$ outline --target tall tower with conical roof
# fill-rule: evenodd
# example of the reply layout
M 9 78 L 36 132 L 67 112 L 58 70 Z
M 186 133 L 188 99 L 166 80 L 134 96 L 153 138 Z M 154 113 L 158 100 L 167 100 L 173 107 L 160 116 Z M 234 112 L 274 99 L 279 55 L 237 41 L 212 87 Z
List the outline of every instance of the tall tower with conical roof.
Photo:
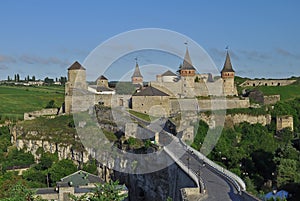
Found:
M 228 51 L 227 49 L 226 56 L 226 57 L 224 65 L 222 70 L 221 71 L 221 77 L 223 81 L 223 92 L 225 96 L 233 96 L 237 95 L 237 90 L 234 83 L 235 72 L 232 67 L 230 56 Z
M 135 84 L 139 84 L 139 85 L 143 86 L 143 77 L 140 71 L 138 63 L 136 58 L 136 64 L 134 72 L 131 78 L 132 79 L 132 83 Z
M 186 51 L 182 67 L 181 66 L 180 73 L 181 77 L 188 77 L 195 76 L 196 69 L 193 66 L 189 53 L 188 47 L 187 46 Z
M 188 47 L 186 47 L 186 50 L 183 63 L 180 70 L 180 73 L 182 85 L 182 95 L 185 97 L 195 97 L 195 80 L 196 70 L 193 65 L 190 57 Z

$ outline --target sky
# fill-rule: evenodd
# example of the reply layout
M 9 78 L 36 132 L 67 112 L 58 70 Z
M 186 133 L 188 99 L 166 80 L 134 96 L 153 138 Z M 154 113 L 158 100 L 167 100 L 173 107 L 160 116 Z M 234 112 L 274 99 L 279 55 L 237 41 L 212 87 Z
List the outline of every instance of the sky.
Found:
M 283 78 L 293 76 L 300 76 L 300 28 L 299 24 L 300 14 L 300 2 L 296 0 L 247 0 L 243 1 L 235 0 L 209 0 L 188 0 L 184 1 L 174 0 L 148 0 L 143 1 L 132 0 L 128 1 L 118 0 L 105 1 L 53 0 L 49 1 L 29 0 L 24 1 L 10 0 L 0 2 L 0 80 L 12 77 L 17 73 L 22 77 L 34 75 L 38 78 L 67 76 L 67 69 L 75 60 L 85 64 L 86 59 L 95 48 L 116 35 L 136 29 L 155 28 L 174 31 L 186 36 L 187 41 L 195 41 L 206 51 L 213 61 L 217 70 L 222 70 L 226 53 L 225 49 L 228 45 L 233 67 L 239 76 L 253 78 Z M 155 58 L 155 64 L 164 66 L 163 70 L 171 68 L 175 71 L 181 62 L 176 56 L 170 57 L 146 52 L 134 52 L 118 59 L 114 64 L 114 70 L 107 71 L 107 78 L 116 80 L 123 76 L 125 71 L 130 74 L 135 65 L 134 57 L 137 57 L 143 73 L 156 69 L 149 62 Z M 190 50 L 192 62 L 197 60 L 197 52 Z M 180 53 L 183 58 L 186 46 L 183 39 Z M 97 75 L 87 72 L 88 79 L 94 79 Z M 148 56 L 148 62 L 145 58 L 148 53 L 153 56 Z M 174 62 L 164 62 L 170 59 Z M 101 58 L 98 65 L 101 66 Z

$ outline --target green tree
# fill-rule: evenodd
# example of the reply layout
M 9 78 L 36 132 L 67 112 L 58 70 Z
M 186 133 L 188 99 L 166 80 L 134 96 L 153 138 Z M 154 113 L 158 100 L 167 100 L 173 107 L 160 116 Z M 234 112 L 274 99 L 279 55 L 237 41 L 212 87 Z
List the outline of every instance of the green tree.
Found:
M 92 201 L 123 201 L 127 196 L 127 192 L 126 194 L 122 193 L 123 187 L 124 186 L 119 185 L 119 183 L 120 182 L 116 181 L 115 182 L 111 180 L 107 183 L 101 184 L 96 184 L 96 188 L 94 189 L 92 197 L 89 199 Z
M 91 173 L 92 174 L 97 174 L 97 162 L 96 160 L 93 160 L 89 161 L 90 162 L 84 164 L 82 169 L 87 172 Z
M 278 186 L 282 186 L 286 184 L 295 182 L 296 183 L 300 182 L 300 174 L 297 167 L 297 161 L 295 160 L 283 158 L 279 158 L 278 160 L 277 158 L 278 163 L 277 170 L 277 184 Z
M 150 140 L 148 138 L 144 143 L 145 150 L 146 149 L 148 149 L 151 145 L 152 144 Z
M 50 179 L 51 181 L 52 186 L 54 186 L 58 180 L 59 181 L 62 178 L 77 171 L 77 167 L 75 165 L 72 160 L 64 159 L 60 161 L 57 161 L 59 162 L 53 164 L 51 168 L 49 168 Z
M 50 100 L 46 106 L 46 108 L 55 108 L 55 101 L 54 100 Z
M 34 199 L 34 195 L 33 191 L 32 191 L 28 189 L 22 184 L 19 182 L 9 190 L 9 198 L 3 199 L 6 201 L 33 201 Z

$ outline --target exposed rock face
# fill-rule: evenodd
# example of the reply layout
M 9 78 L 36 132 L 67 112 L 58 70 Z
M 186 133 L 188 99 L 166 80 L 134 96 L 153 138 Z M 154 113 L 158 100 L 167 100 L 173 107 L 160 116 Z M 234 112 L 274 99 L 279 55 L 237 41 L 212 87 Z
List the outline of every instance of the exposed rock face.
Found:
M 39 149 L 42 148 L 44 152 L 48 152 L 53 153 L 57 152 L 58 154 L 59 160 L 66 159 L 70 159 L 79 164 L 85 163 L 89 161 L 88 153 L 85 151 L 78 151 L 73 149 L 71 145 L 55 143 L 47 142 L 49 141 L 37 140 L 17 139 L 15 143 L 18 149 L 24 149 L 25 151 L 30 152 L 34 155 L 34 156 L 37 161 L 40 157 Z
M 70 144 L 61 143 L 53 142 L 50 140 L 39 138 L 38 133 L 37 131 L 29 131 L 25 134 L 21 127 L 14 126 L 11 132 L 12 136 L 12 140 L 11 138 L 12 143 L 16 145 L 17 149 L 23 149 L 28 152 L 31 152 L 34 156 L 35 160 L 39 160 L 41 152 L 41 151 L 53 153 L 57 152 L 58 154 L 59 160 L 66 159 L 70 159 L 79 164 L 84 163 L 86 163 L 89 159 L 88 155 L 89 156 L 88 152 L 82 149 L 79 149 L 75 148 Z M 25 136 L 31 136 L 30 138 L 26 137 L 22 137 Z

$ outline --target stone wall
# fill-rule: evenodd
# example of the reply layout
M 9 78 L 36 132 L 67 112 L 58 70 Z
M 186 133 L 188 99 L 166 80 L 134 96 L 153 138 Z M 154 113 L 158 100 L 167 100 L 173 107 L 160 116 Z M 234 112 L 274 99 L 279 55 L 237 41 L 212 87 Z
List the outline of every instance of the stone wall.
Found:
M 244 201 L 261 201 L 261 200 L 255 197 L 249 193 L 245 191 L 242 191 L 241 196 L 243 197 Z
M 25 113 L 24 114 L 24 120 L 32 120 L 38 117 L 43 116 L 47 116 L 51 115 L 53 116 L 58 115 L 56 114 L 60 111 L 59 110 L 58 108 L 47 108 L 49 109 L 44 109 L 36 111 Z
M 259 80 L 248 80 L 239 85 L 244 87 L 251 86 L 284 86 L 289 85 L 297 81 L 295 80 L 275 80 L 277 79 L 271 80 L 266 80 L 263 79 Z
M 293 116 L 289 115 L 286 115 L 282 116 L 277 116 L 276 119 L 276 131 L 279 131 L 285 128 L 290 128 L 293 132 Z
M 169 96 L 132 96 L 132 109 L 139 112 L 146 114 L 150 114 L 152 116 L 169 116 L 169 110 L 170 112 L 169 105 Z
M 170 113 L 173 114 L 183 111 L 202 111 L 217 110 L 221 110 L 237 108 L 246 108 L 250 107 L 250 102 L 248 98 L 243 99 L 235 98 L 227 98 L 221 99 L 217 98 L 207 99 L 199 99 L 193 98 L 195 99 L 170 99 Z
M 227 114 L 225 117 L 225 124 L 228 126 L 230 126 L 242 123 L 243 122 L 247 122 L 251 124 L 256 124 L 258 123 L 264 125 L 262 126 L 269 125 L 271 122 L 271 115 L 269 114 L 263 115 L 259 115 L 255 116 L 255 115 L 242 114 L 238 113 L 240 114 Z M 216 126 L 215 121 L 211 115 L 206 115 L 205 113 L 201 113 L 199 118 L 208 124 L 210 128 L 214 128 Z
M 175 162 L 173 164 L 165 168 L 158 171 L 145 174 L 128 174 L 124 173 L 116 172 L 115 173 L 116 178 L 122 183 L 124 182 L 129 189 L 131 189 L 129 192 L 129 200 L 136 201 L 166 201 L 169 196 L 173 200 L 181 200 L 181 194 L 180 189 L 185 188 L 190 188 L 197 187 L 193 180 L 184 172 L 182 170 Z M 166 158 L 165 161 L 171 160 L 170 158 Z
M 273 105 L 277 103 L 279 100 L 280 102 L 280 95 L 269 95 L 267 96 L 263 96 L 263 103 L 266 105 Z

